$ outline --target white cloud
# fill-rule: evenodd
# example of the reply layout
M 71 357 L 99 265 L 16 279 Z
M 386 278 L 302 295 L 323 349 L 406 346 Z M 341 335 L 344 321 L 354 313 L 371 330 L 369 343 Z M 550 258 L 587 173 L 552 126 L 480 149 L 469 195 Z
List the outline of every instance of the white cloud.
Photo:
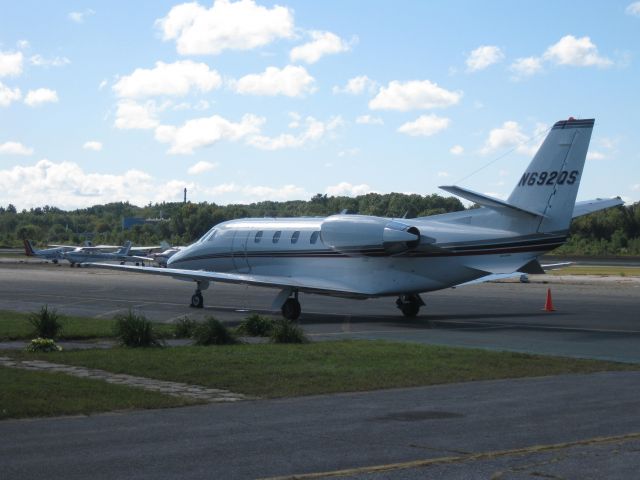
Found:
M 247 203 L 266 200 L 291 200 L 309 198 L 310 194 L 300 187 L 291 184 L 280 187 L 276 187 L 255 185 L 239 185 L 235 183 L 226 183 L 205 189 L 204 192 L 209 198 L 214 197 L 224 196 L 232 198 L 231 203 Z
M 16 52 L 12 53 L 0 51 L 0 77 L 11 76 L 18 76 L 22 73 L 23 65 L 23 61 L 24 57 L 22 52 Z
M 535 130 L 531 136 L 524 133 L 518 123 L 514 121 L 505 121 L 502 126 L 491 130 L 487 139 L 480 153 L 484 155 L 509 148 L 513 149 L 519 154 L 531 156 L 535 154 L 544 138 L 543 137 L 547 130 L 547 126 L 541 123 L 536 124 Z
M 433 114 L 428 115 L 422 115 L 414 121 L 405 123 L 398 128 L 397 131 L 412 136 L 431 136 L 447 128 L 450 123 L 450 118 L 440 117 Z
M 12 102 L 20 100 L 22 96 L 20 89 L 18 88 L 13 89 L 7 86 L 0 82 L 0 106 L 4 107 L 9 106 Z
M 357 124 L 378 125 L 383 125 L 384 123 L 382 118 L 369 115 L 361 115 L 356 118 L 356 122 Z
M 514 75 L 511 79 L 516 80 L 536 74 L 542 71 L 544 66 L 544 61 L 549 64 L 582 67 L 589 67 L 593 66 L 603 68 L 612 66 L 615 63 L 610 59 L 599 54 L 597 47 L 588 36 L 577 38 L 572 35 L 566 35 L 556 43 L 548 47 L 542 56 L 531 56 L 516 59 L 508 68 Z
M 373 81 L 365 75 L 361 75 L 348 80 L 346 85 L 343 87 L 334 86 L 332 90 L 334 94 L 344 93 L 347 94 L 357 95 L 361 94 L 366 91 L 373 93 L 378 86 L 377 82 Z
M 227 49 L 238 50 L 248 50 L 266 45 L 280 38 L 291 38 L 294 34 L 293 12 L 288 8 L 276 5 L 271 9 L 258 5 L 252 0 L 242 0 L 235 2 L 227 0 L 216 0 L 211 8 L 204 7 L 195 2 L 179 4 L 171 8 L 167 16 L 156 21 L 156 25 L 162 32 L 163 40 L 175 40 L 178 53 L 184 55 L 218 54 Z
M 360 149 L 358 148 L 351 148 L 349 149 L 343 150 L 338 153 L 338 157 L 350 157 L 358 155 L 360 153 Z
M 92 140 L 93 141 L 88 141 L 83 144 L 83 149 L 88 150 L 97 151 L 101 151 L 103 147 L 102 143 L 98 141 Z
M 447 90 L 428 80 L 419 81 L 414 80 L 405 82 L 395 81 L 391 81 L 387 87 L 382 87 L 379 92 L 369 103 L 369 108 L 374 109 L 406 111 L 416 109 L 423 109 L 442 108 L 457 104 L 460 100 L 462 96 L 461 90 L 456 92 Z
M 103 79 L 98 86 L 98 90 L 101 91 L 108 85 L 108 81 L 107 79 Z
M 0 143 L 0 154 L 13 155 L 31 155 L 33 152 L 33 148 L 27 147 L 21 143 L 12 141 L 9 141 L 4 143 Z
M 230 83 L 232 88 L 238 93 L 242 94 L 263 95 L 275 96 L 276 95 L 283 95 L 291 97 L 298 97 L 315 91 L 315 79 L 309 75 L 304 67 L 288 65 L 282 69 L 275 67 L 268 67 L 263 73 L 246 75 L 238 80 Z
M 636 1 L 628 5 L 625 10 L 625 13 L 629 15 L 640 17 L 640 1 Z
M 536 74 L 542 70 L 542 59 L 538 57 L 525 57 L 523 58 L 518 58 L 511 64 L 509 68 L 514 74 L 516 78 L 530 76 Z
M 159 121 L 156 116 L 160 109 L 154 101 L 148 101 L 144 104 L 140 104 L 132 100 L 122 100 L 117 103 L 116 110 L 116 115 L 115 126 L 119 129 L 153 129 L 159 125 Z
M 188 168 L 187 173 L 191 175 L 198 175 L 216 168 L 220 165 L 219 164 L 205 161 L 199 161 L 193 165 Z
M 61 57 L 45 58 L 41 55 L 37 54 L 30 57 L 29 60 L 30 63 L 35 66 L 50 67 L 59 67 L 67 65 L 72 62 L 66 57 Z
M 30 43 L 28 40 L 24 39 L 17 41 L 17 47 L 22 50 L 26 50 L 26 49 L 30 48 Z
M 167 153 L 176 154 L 192 154 L 196 148 L 212 145 L 217 142 L 224 139 L 231 141 L 236 141 L 245 137 L 259 133 L 261 125 L 265 122 L 264 118 L 249 114 L 245 114 L 239 123 L 235 123 L 217 115 L 189 120 L 181 127 L 161 125 L 156 128 L 155 135 L 156 140 L 162 143 L 169 143 L 171 146 Z
M 557 43 L 549 47 L 544 53 L 543 58 L 559 65 L 609 67 L 614 63 L 611 60 L 605 57 L 600 56 L 596 45 L 592 43 L 588 36 L 577 38 L 571 35 L 566 35 L 560 39 Z
M 310 31 L 312 41 L 293 48 L 290 52 L 290 59 L 292 62 L 303 61 L 309 64 L 316 63 L 322 56 L 344 52 L 350 50 L 350 45 L 335 34 L 327 31 Z
M 78 164 L 71 162 L 54 163 L 44 158 L 33 165 L 19 165 L 6 170 L 0 170 L 0 204 L 12 203 L 19 208 L 30 208 L 39 206 L 50 205 L 65 209 L 72 209 L 113 202 L 127 201 L 139 205 L 144 205 L 150 202 L 177 201 L 182 200 L 182 189 L 187 185 L 191 191 L 192 185 L 177 181 L 163 183 L 156 180 L 150 175 L 144 172 L 132 169 L 121 174 L 109 174 L 87 173 Z
M 603 160 L 607 158 L 607 157 L 604 153 L 597 151 L 590 150 L 587 154 L 586 159 L 589 160 Z
M 450 174 L 448 172 L 444 171 L 440 171 L 436 173 L 439 178 L 445 178 L 450 177 Z
M 346 182 L 342 182 L 336 185 L 326 187 L 325 193 L 330 196 L 356 196 L 363 195 L 369 193 L 373 191 L 371 187 L 366 184 L 362 184 L 354 185 L 350 183 Z
M 460 145 L 454 145 L 454 146 L 450 148 L 449 152 L 454 155 L 460 155 L 464 153 L 464 148 Z
M 72 21 L 79 24 L 84 23 L 85 19 L 90 16 L 95 14 L 95 11 L 91 9 L 85 9 L 84 11 L 80 12 L 71 12 L 68 14 L 68 18 Z
M 345 124 L 340 116 L 334 117 L 325 123 L 310 116 L 305 119 L 306 129 L 297 135 L 289 134 L 283 134 L 273 137 L 258 135 L 249 138 L 247 143 L 257 148 L 265 150 L 277 150 L 287 148 L 299 148 L 308 143 L 318 141 L 324 137 L 327 133 L 332 131 Z
M 187 60 L 167 64 L 158 60 L 153 69 L 138 68 L 130 75 L 121 77 L 112 87 L 117 96 L 127 98 L 138 98 L 161 95 L 184 96 L 188 94 L 192 88 L 204 92 L 208 92 L 220 86 L 222 82 L 219 74 L 214 70 L 210 70 L 208 65 Z
M 486 46 L 481 46 L 472 51 L 467 59 L 466 58 L 467 71 L 474 72 L 485 69 L 490 66 L 503 60 L 504 58 L 504 54 L 500 48 L 496 46 L 492 46 L 484 45 Z
M 58 96 L 56 91 L 46 88 L 38 88 L 40 89 L 33 90 L 29 90 L 25 98 L 24 103 L 31 107 L 36 107 L 46 103 L 56 103 L 59 101 Z

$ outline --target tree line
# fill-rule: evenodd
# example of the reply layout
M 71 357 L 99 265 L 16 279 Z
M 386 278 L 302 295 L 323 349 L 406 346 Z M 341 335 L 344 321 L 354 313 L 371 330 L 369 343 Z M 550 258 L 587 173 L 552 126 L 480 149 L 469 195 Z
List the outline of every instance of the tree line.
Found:
M 214 203 L 160 203 L 139 207 L 124 201 L 70 211 L 48 206 L 18 212 L 14 206 L 0 207 L 0 247 L 20 247 L 24 238 L 32 239 L 37 245 L 60 244 L 80 244 L 89 238 L 96 244 L 121 244 L 130 239 L 135 245 L 151 245 L 166 241 L 173 245 L 186 245 L 196 240 L 215 224 L 232 219 L 253 217 L 325 216 L 345 211 L 351 213 L 399 218 L 425 216 L 464 210 L 462 203 L 454 197 L 445 197 L 435 194 L 423 196 L 395 193 L 383 194 L 372 193 L 355 197 L 330 196 L 318 194 L 307 201 L 259 202 L 247 205 L 235 204 L 221 206 Z M 614 208 L 580 218 L 573 222 L 569 242 L 554 253 L 581 255 L 640 255 L 640 202 L 633 205 Z M 154 218 L 158 221 L 134 226 L 127 230 L 123 229 L 122 217 Z

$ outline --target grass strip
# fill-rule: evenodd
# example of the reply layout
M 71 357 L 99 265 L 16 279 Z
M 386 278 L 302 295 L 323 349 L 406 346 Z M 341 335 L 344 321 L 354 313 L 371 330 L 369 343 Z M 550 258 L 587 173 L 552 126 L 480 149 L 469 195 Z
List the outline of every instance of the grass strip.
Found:
M 125 386 L 109 384 L 98 380 L 79 378 L 59 373 L 30 371 L 26 370 L 0 367 L 0 419 L 84 414 L 129 409 L 149 409 L 175 407 L 202 403 L 188 398 L 176 397 Z
M 58 340 L 79 340 L 95 338 L 115 338 L 114 330 L 115 320 L 111 319 L 99 319 L 88 317 L 77 317 L 61 315 L 61 321 L 63 328 Z M 29 314 L 27 313 L 0 310 L 0 341 L 15 340 L 27 340 L 33 338 L 31 334 L 33 330 L 32 325 L 28 322 Z M 154 328 L 158 335 L 163 338 L 171 337 L 173 333 L 173 326 L 169 324 L 165 324 L 155 323 Z
M 158 349 L 127 349 L 67 351 L 51 355 L 20 352 L 4 352 L 8 356 L 21 359 L 39 358 L 58 363 L 78 365 L 114 372 L 230 390 L 234 392 L 263 397 L 280 397 L 430 385 L 493 379 L 513 378 L 617 370 L 637 370 L 640 366 L 611 362 L 533 355 L 518 353 L 378 341 L 351 341 L 316 342 L 303 345 L 278 345 L 270 344 L 203 347 L 182 347 Z
M 605 266 L 583 265 L 585 266 L 577 265 L 573 265 L 559 269 L 547 272 L 553 275 L 589 275 L 633 277 L 640 276 L 640 267 L 632 267 L 609 265 Z

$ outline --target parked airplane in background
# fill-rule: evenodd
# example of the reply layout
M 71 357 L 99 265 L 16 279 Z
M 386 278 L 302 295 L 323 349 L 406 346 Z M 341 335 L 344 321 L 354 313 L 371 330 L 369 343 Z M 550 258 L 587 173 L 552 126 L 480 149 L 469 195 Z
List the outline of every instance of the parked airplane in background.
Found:
M 98 264 L 99 267 L 167 276 L 196 282 L 197 288 L 191 299 L 191 307 L 203 307 L 202 293 L 213 281 L 279 288 L 280 292 L 274 302 L 286 318 L 295 319 L 301 314 L 298 292 L 322 294 L 358 299 L 397 295 L 396 304 L 405 316 L 414 317 L 424 303 L 419 294 L 516 272 L 543 273 L 537 257 L 565 243 L 572 218 L 622 204 L 620 199 L 599 199 L 575 203 L 594 123 L 594 119 L 580 120 L 569 118 L 554 125 L 507 200 L 502 200 L 456 186 L 440 187 L 477 204 L 480 208 L 414 219 L 396 219 L 362 215 L 333 215 L 326 218 L 305 218 L 245 219 L 229 221 L 217 225 L 196 242 L 172 256 L 168 261 L 168 268 L 123 266 Z
M 67 246 L 57 246 L 52 248 L 42 249 L 39 250 L 34 248 L 30 240 L 24 238 L 23 242 L 26 256 L 36 256 L 47 260 L 51 260 L 53 263 L 57 263 L 63 256 L 64 252 L 76 249 L 75 247 Z
M 175 247 L 170 247 L 161 252 L 155 253 L 150 253 L 149 255 L 155 262 L 161 266 L 166 267 L 169 258 L 170 258 L 178 252 L 186 247 L 177 246 Z
M 153 258 L 134 255 L 130 255 L 131 246 L 131 242 L 127 241 L 124 246 L 120 247 L 116 252 L 105 252 L 96 247 L 80 247 L 71 251 L 63 252 L 62 258 L 69 261 L 71 268 L 75 265 L 79 266 L 83 263 L 101 261 L 119 261 L 122 265 L 126 262 L 142 262 L 143 266 L 145 261 L 152 261 Z

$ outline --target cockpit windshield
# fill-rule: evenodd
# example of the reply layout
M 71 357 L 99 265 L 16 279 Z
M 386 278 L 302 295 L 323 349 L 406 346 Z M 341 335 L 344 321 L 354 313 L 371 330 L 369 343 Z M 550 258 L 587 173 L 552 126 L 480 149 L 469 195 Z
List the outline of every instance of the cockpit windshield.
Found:
M 198 243 L 201 243 L 207 241 L 211 241 L 216 236 L 217 232 L 217 228 L 214 227 L 206 233 L 201 237 Z

